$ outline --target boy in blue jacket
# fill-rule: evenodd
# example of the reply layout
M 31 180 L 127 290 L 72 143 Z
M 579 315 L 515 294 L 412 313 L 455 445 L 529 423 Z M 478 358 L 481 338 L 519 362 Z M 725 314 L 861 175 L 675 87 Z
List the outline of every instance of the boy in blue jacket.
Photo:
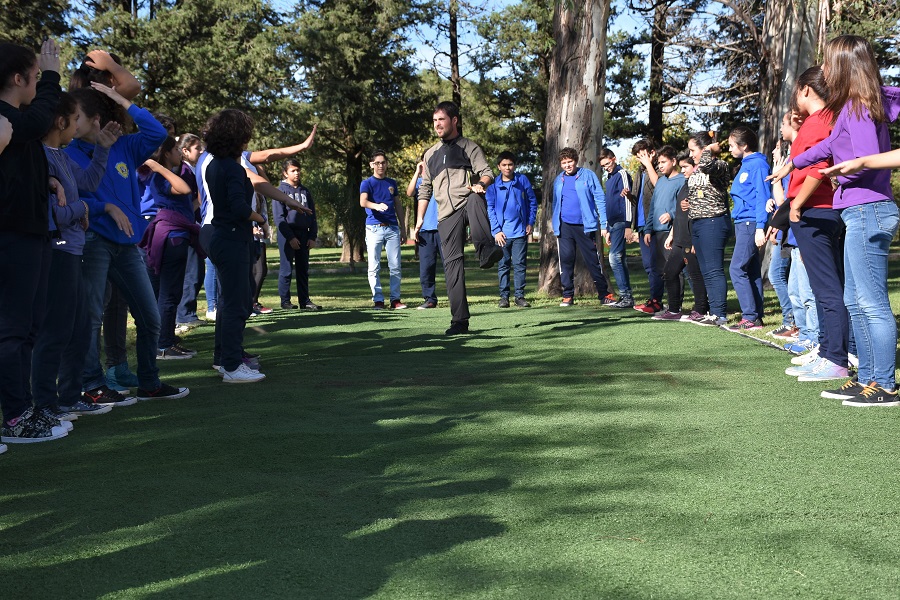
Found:
M 499 291 L 500 295 L 499 308 L 506 308 L 510 306 L 509 297 L 510 293 L 509 278 L 510 267 L 514 272 L 514 303 L 519 307 L 530 307 L 524 296 L 527 262 L 527 237 L 532 233 L 537 211 L 537 200 L 531 184 L 526 176 L 515 172 L 515 157 L 511 152 L 505 151 L 498 156 L 498 166 L 502 177 L 493 182 L 486 191 L 486 198 L 488 214 L 494 239 L 503 250 L 503 257 L 498 264 Z
M 560 279 L 563 292 L 562 308 L 574 305 L 574 269 L 576 257 L 576 248 L 580 251 L 594 283 L 601 303 L 609 293 L 593 234 L 599 229 L 602 236 L 607 237 L 606 210 L 604 192 L 599 180 L 593 170 L 577 167 L 578 153 L 574 148 L 566 147 L 560 151 L 559 158 L 562 171 L 553 182 L 552 225 L 554 233 L 557 237 L 560 266 Z
M 280 252 L 280 261 L 278 289 L 281 300 L 281 308 L 287 310 L 297 308 L 314 311 L 321 308 L 311 300 L 309 293 L 309 272 L 310 250 L 315 246 L 317 238 L 317 221 L 312 193 L 300 183 L 300 162 L 296 159 L 287 159 L 283 164 L 282 174 L 283 179 L 279 186 L 280 190 L 311 210 L 312 214 L 299 212 L 282 203 L 275 203 L 272 207 L 278 235 L 278 245 Z M 292 274 L 296 270 L 298 305 L 292 305 L 290 291 Z
M 765 230 L 768 218 L 766 206 L 772 195 L 771 183 L 765 180 L 771 172 L 765 156 L 758 152 L 758 139 L 755 133 L 745 126 L 738 126 L 729 135 L 729 146 L 732 156 L 742 160 L 740 170 L 731 187 L 733 206 L 732 214 L 735 230 L 735 244 L 729 271 L 742 313 L 741 322 L 726 328 L 734 332 L 762 329 L 763 297 L 760 249 L 765 243 Z
M 607 243 L 609 247 L 609 263 L 614 275 L 619 292 L 619 298 L 609 297 L 604 300 L 605 305 L 621 308 L 633 307 L 634 303 L 630 280 L 630 276 L 625 259 L 626 232 L 630 230 L 634 212 L 630 193 L 632 186 L 630 176 L 617 162 L 615 154 L 608 148 L 602 148 L 599 157 L 600 166 L 607 172 L 605 193 L 606 201 L 606 214 L 608 226 Z

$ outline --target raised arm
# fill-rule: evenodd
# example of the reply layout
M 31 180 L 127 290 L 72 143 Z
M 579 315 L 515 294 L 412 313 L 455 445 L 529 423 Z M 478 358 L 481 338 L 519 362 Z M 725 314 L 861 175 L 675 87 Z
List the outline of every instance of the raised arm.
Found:
M 283 160 L 308 149 L 313 145 L 318 125 L 314 125 L 312 131 L 304 142 L 292 146 L 251 152 L 249 156 L 249 161 L 254 164 L 263 164 L 276 161 Z
M 245 171 L 252 184 L 255 191 L 271 199 L 284 204 L 294 210 L 307 214 L 312 214 L 312 211 L 303 206 L 298 202 L 274 186 L 261 176 L 245 168 Z
M 129 100 L 133 100 L 141 91 L 141 83 L 127 69 L 115 61 L 109 53 L 100 49 L 89 52 L 84 62 L 95 69 L 108 72 L 110 76 L 112 85 L 123 97 Z

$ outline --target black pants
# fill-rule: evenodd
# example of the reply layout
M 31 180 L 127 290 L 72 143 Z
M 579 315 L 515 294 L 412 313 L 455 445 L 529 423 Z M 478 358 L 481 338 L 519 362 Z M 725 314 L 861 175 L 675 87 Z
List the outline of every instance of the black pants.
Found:
M 684 288 L 681 276 L 686 267 L 694 297 L 694 302 L 692 310 L 702 315 L 708 314 L 709 307 L 704 280 L 695 254 L 691 252 L 689 248 L 673 245 L 663 271 L 663 277 L 666 287 L 668 299 L 669 311 L 675 313 L 682 311 Z
M 302 307 L 311 300 L 309 292 L 309 263 L 310 253 L 308 243 L 310 239 L 308 230 L 293 229 L 293 232 L 301 247 L 295 251 L 279 230 L 277 237 L 280 257 L 278 280 L 278 291 L 282 303 L 290 302 L 291 296 L 291 283 L 295 272 L 298 304 Z
M 443 259 L 438 231 L 419 231 L 419 237 L 421 241 L 421 245 L 417 245 L 420 271 L 420 282 L 422 290 L 422 296 L 424 300 L 437 303 L 436 284 L 437 261 L 439 256 Z
M 215 328 L 214 362 L 229 371 L 237 369 L 242 364 L 242 349 L 244 328 L 251 309 L 251 292 L 249 275 L 252 263 L 252 241 L 243 241 L 226 238 L 213 231 L 208 246 L 209 257 L 216 267 L 220 287 Z
M 598 294 L 598 298 L 602 300 L 609 292 L 607 281 L 603 273 L 602 267 L 593 232 L 585 233 L 583 225 L 560 222 L 560 233 L 557 239 L 560 265 L 560 279 L 564 298 L 574 298 L 575 287 L 574 282 L 574 270 L 576 259 L 576 249 L 580 251 L 594 283 Z
M 168 238 L 164 248 L 160 272 L 158 276 L 159 282 L 159 290 L 157 300 L 160 319 L 160 332 L 158 345 L 161 349 L 171 347 L 175 342 L 175 334 L 176 316 L 179 304 L 183 294 L 184 279 L 190 245 L 187 239 L 180 238 Z
M 205 260 L 198 255 L 193 247 L 189 246 L 183 286 L 182 297 L 178 307 L 176 319 L 177 323 L 184 324 L 199 321 L 197 314 L 197 298 L 203 282 L 205 273 Z
M 251 305 L 259 302 L 259 298 L 268 272 L 268 268 L 266 258 L 266 244 L 257 241 L 252 242 L 255 244 L 254 254 L 256 258 L 251 267 L 252 276 L 251 297 Z
M 487 264 L 496 247 L 491 231 L 485 198 L 475 193 L 470 193 L 464 204 L 448 217 L 439 222 L 438 228 L 441 240 L 447 289 L 451 313 L 451 324 L 468 324 L 470 316 L 466 292 L 463 249 L 466 241 L 466 225 L 470 227 L 471 236 L 480 264 Z
M 108 368 L 120 364 L 127 363 L 127 321 L 129 308 L 127 302 L 116 285 L 108 280 L 105 295 L 105 307 L 103 317 L 103 341 L 106 357 L 106 364 Z

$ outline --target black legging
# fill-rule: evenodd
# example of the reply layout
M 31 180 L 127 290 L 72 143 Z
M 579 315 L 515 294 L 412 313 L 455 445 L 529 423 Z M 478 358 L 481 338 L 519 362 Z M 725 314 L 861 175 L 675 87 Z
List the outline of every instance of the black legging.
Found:
M 708 313 L 709 307 L 705 285 L 696 255 L 688 249 L 681 246 L 673 245 L 663 271 L 663 277 L 666 287 L 668 299 L 669 311 L 674 313 L 681 312 L 684 293 L 680 275 L 686 266 L 694 296 L 693 311 L 703 315 Z
M 268 273 L 268 268 L 266 258 L 266 244 L 259 242 L 254 242 L 258 247 L 256 250 L 258 253 L 257 259 L 252 266 L 252 280 L 253 282 L 252 289 L 254 293 L 252 299 L 252 304 L 258 304 L 259 298 L 266 277 Z

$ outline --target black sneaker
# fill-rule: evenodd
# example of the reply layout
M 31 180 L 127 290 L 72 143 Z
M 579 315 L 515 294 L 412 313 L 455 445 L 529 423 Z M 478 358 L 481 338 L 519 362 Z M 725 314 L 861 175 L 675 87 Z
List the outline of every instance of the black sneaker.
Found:
M 489 269 L 495 266 L 503 257 L 503 248 L 499 246 L 495 246 L 491 254 L 486 261 L 480 264 L 480 269 Z
M 299 306 L 292 303 L 292 302 L 288 300 L 286 301 L 282 301 L 281 304 L 281 309 L 286 310 L 295 310 L 299 308 Z
M 312 311 L 319 311 L 322 307 L 309 300 L 307 302 L 303 304 L 302 308 L 303 310 Z
M 157 360 L 179 360 L 192 358 L 194 355 L 189 352 L 185 352 L 176 345 L 171 346 L 170 348 L 158 349 Z
M 417 307 L 418 310 L 422 310 L 431 309 L 437 308 L 437 303 L 430 300 L 426 300 L 424 303 Z
M 852 398 L 843 400 L 842 404 L 846 406 L 861 407 L 872 407 L 876 406 L 893 407 L 900 406 L 900 401 L 896 390 L 890 391 L 886 390 L 874 382 L 866 386 L 856 395 Z
M 189 389 L 185 387 L 180 388 L 176 388 L 167 384 L 160 383 L 160 387 L 152 391 L 139 388 L 136 393 L 137 399 L 142 401 L 156 399 L 176 399 L 186 397 L 189 393 Z
M 173 345 L 173 347 L 181 352 L 189 354 L 194 357 L 197 353 L 198 352 L 195 350 L 189 349 L 185 347 L 179 342 Z
M 121 407 L 130 406 L 138 402 L 135 398 L 127 396 L 115 391 L 104 385 L 92 390 L 86 391 L 83 394 L 85 401 L 95 404 L 106 404 Z
M 34 413 L 33 409 L 30 408 L 17 418 L 2 422 L 0 426 L 0 442 L 9 443 L 35 443 L 55 440 L 67 436 L 67 431 L 62 427 L 52 427 L 43 419 Z
M 508 308 L 510 307 L 510 303 L 508 298 L 502 298 L 499 300 L 498 307 L 501 308 Z
M 469 330 L 468 323 L 452 323 L 449 329 L 445 330 L 445 334 L 449 336 L 468 334 Z
M 628 308 L 634 308 L 635 304 L 633 297 L 629 296 L 621 296 L 616 303 L 609 305 L 615 308 L 623 309 Z
M 58 418 L 50 407 L 43 407 L 34 411 L 36 417 L 42 420 L 51 427 L 61 427 L 68 432 L 72 431 L 74 427 L 70 421 L 63 421 Z
M 531 306 L 524 298 L 520 297 L 516 297 L 514 300 L 515 306 L 523 308 L 527 308 Z
M 866 386 L 859 384 L 856 375 L 846 381 L 843 385 L 835 389 L 822 391 L 820 395 L 822 398 L 846 400 L 852 399 L 862 391 Z

